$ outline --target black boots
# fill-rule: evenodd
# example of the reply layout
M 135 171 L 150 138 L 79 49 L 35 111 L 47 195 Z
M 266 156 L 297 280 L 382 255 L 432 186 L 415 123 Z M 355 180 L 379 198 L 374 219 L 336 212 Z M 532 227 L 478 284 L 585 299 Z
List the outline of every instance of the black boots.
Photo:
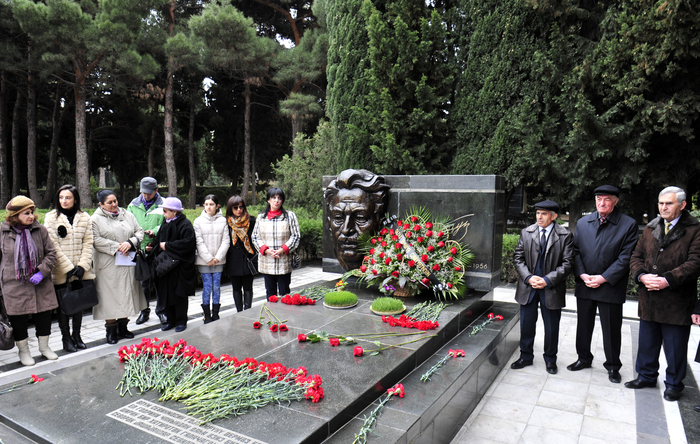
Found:
M 70 333 L 69 317 L 60 309 L 58 311 L 58 322 L 62 337 L 63 348 L 67 352 L 76 352 L 77 350 L 76 345 Z
M 212 322 L 210 307 L 209 305 L 201 304 L 204 316 L 204 324 L 208 324 L 208 323 Z
M 252 290 L 244 290 L 244 305 L 243 309 L 246 310 L 251 308 L 252 306 L 253 294 Z
M 214 321 L 218 320 L 220 319 L 219 315 L 219 311 L 221 306 L 221 304 L 212 304 L 211 320 Z
M 86 349 L 87 347 L 83 341 L 81 337 L 81 330 L 83 313 L 79 311 L 79 313 L 72 315 L 72 322 L 73 332 L 71 336 L 77 349 Z
M 243 307 L 243 293 L 240 291 L 235 291 L 234 289 L 233 293 L 233 297 L 237 312 L 241 312 L 244 308 Z
M 129 319 L 118 319 L 117 322 L 117 334 L 119 339 L 129 339 L 134 338 L 134 334 L 127 329 L 127 325 L 129 321 Z
M 106 324 L 106 335 L 107 343 L 110 344 L 115 344 L 117 343 L 119 338 L 117 334 L 118 324 L 114 323 L 116 324 Z

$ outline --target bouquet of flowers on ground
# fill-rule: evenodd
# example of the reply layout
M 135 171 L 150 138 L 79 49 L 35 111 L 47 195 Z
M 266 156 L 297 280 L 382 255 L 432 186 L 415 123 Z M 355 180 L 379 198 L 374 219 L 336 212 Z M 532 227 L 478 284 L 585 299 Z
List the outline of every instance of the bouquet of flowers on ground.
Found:
M 455 226 L 446 219 L 434 219 L 428 209 L 411 209 L 406 217 L 382 228 L 378 234 L 362 242 L 362 247 L 366 253 L 361 268 L 349 271 L 346 276 L 357 276 L 371 285 L 378 285 L 383 293 L 394 294 L 399 287 L 413 293 L 425 288 L 433 289 L 438 297 L 448 297 L 457 298 L 463 294 L 466 289 L 462 281 L 465 269 L 475 257 L 469 250 L 450 237 Z

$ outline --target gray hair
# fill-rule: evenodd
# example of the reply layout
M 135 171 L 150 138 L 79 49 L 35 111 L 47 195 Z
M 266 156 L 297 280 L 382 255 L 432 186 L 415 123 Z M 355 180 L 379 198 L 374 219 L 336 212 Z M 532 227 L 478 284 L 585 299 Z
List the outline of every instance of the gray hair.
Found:
M 676 195 L 677 201 L 678 203 L 685 202 L 686 200 L 686 192 L 682 189 L 678 187 L 672 186 L 671 186 L 664 188 L 659 194 L 659 198 L 662 196 L 666 194 L 673 193 Z

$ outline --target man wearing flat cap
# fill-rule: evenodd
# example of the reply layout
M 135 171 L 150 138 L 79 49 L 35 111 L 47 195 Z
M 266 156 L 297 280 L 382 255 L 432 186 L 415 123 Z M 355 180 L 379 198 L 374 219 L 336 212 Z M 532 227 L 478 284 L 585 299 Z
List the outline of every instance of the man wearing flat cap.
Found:
M 545 330 L 544 347 L 544 358 L 547 373 L 557 374 L 556 365 L 561 308 L 565 306 L 566 277 L 572 270 L 574 250 L 572 234 L 562 226 L 556 223 L 560 205 L 550 200 L 535 204 L 536 214 L 536 223 L 522 230 L 514 255 L 515 268 L 519 275 L 515 299 L 521 306 L 520 327 L 521 331 L 520 346 L 521 354 L 519 359 L 511 364 L 511 369 L 519 369 L 533 364 L 533 348 L 539 305 L 542 315 Z
M 637 389 L 657 386 L 660 350 L 663 345 L 667 366 L 665 374 L 665 384 L 664 399 L 668 401 L 678 400 L 684 387 L 683 381 L 687 370 L 687 348 L 692 322 L 700 323 L 700 316 L 694 313 L 697 301 L 697 280 L 700 275 L 700 222 L 686 210 L 686 192 L 679 187 L 667 187 L 660 192 L 658 198 L 659 215 L 646 226 L 631 258 L 631 271 L 636 282 L 640 283 L 638 311 L 640 319 L 638 349 L 636 365 L 637 378 L 624 384 L 627 388 Z
M 622 316 L 622 306 L 625 301 L 631 255 L 637 241 L 637 224 L 632 218 L 623 214 L 615 207 L 619 201 L 619 189 L 609 185 L 603 185 L 594 190 L 597 211 L 580 219 L 577 224 L 574 236 L 575 257 L 573 272 L 576 279 L 575 295 L 577 299 L 577 323 L 576 346 L 578 360 L 566 368 L 571 371 L 578 371 L 592 366 L 593 356 L 590 349 L 597 311 L 600 317 L 606 360 L 604 364 L 611 382 L 620 384 L 621 378 L 619 371 L 622 365 L 620 359 Z

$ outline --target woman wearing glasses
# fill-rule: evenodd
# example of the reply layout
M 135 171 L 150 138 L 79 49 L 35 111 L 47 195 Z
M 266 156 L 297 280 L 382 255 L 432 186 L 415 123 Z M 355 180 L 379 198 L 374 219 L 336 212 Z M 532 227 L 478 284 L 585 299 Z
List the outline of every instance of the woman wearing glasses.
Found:
M 240 196 L 233 196 L 228 201 L 226 211 L 226 221 L 228 225 L 228 231 L 230 242 L 226 257 L 226 268 L 232 282 L 234 301 L 238 312 L 251 308 L 253 296 L 252 288 L 255 270 L 251 265 L 255 265 L 253 261 L 256 250 L 250 239 L 255 226 L 255 219 L 248 214 L 245 202 Z

